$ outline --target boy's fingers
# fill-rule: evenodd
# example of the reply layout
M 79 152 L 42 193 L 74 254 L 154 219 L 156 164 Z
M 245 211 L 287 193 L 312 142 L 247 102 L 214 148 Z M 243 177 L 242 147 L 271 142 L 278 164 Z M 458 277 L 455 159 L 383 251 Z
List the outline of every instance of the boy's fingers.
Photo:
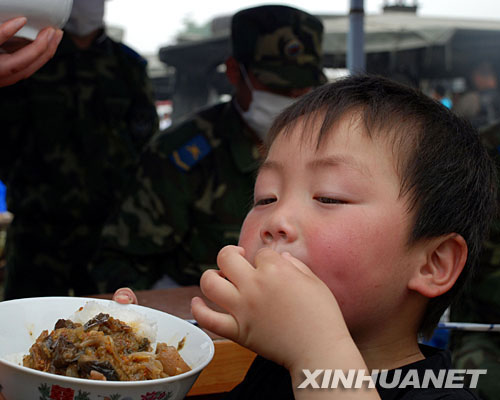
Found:
M 191 302 L 191 311 L 194 317 L 202 327 L 221 336 L 225 337 L 232 340 L 237 340 L 238 334 L 238 325 L 236 319 L 231 315 L 217 312 L 209 308 L 203 300 L 198 297 L 194 297 Z
M 298 259 L 294 257 L 288 252 L 279 253 L 271 249 L 267 248 L 263 248 L 258 251 L 256 255 L 256 259 L 255 263 L 257 268 L 262 267 L 266 267 L 274 265 L 281 268 L 284 262 L 283 259 L 289 262 L 300 271 L 309 276 L 316 276 L 310 269 L 308 266 Z
M 25 17 L 18 17 L 5 22 L 0 25 L 0 45 L 1 45 L 11 38 L 14 34 L 26 24 L 27 20 Z
M 236 302 L 239 297 L 238 289 L 230 281 L 226 279 L 221 271 L 215 270 L 206 270 L 200 278 L 200 287 L 204 295 L 209 299 L 227 311 L 235 310 Z
M 308 266 L 298 259 L 294 257 L 289 253 L 285 252 L 281 254 L 285 259 L 289 261 L 298 269 L 304 273 L 309 276 L 316 276 L 311 270 Z
M 242 283 L 246 281 L 248 277 L 248 274 L 252 272 L 254 268 L 244 257 L 244 249 L 237 246 L 227 246 L 219 251 L 217 258 L 217 264 L 225 276 L 237 287 Z
M 258 250 L 255 256 L 255 268 L 258 269 L 276 267 L 281 268 L 283 264 L 283 259 L 279 253 L 272 249 L 268 248 L 263 248 Z
M 116 290 L 113 296 L 113 300 L 121 304 L 138 304 L 138 301 L 136 296 L 134 292 L 129 288 L 121 288 L 117 290 Z

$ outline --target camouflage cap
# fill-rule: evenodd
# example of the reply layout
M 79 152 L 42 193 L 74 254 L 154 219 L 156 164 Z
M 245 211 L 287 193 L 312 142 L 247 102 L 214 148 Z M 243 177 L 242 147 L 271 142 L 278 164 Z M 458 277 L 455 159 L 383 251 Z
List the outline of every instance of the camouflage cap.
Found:
M 238 12 L 232 17 L 232 49 L 235 59 L 246 66 L 261 83 L 272 88 L 300 88 L 319 85 L 326 82 L 326 78 L 322 71 L 322 47 L 323 25 L 319 19 L 303 11 L 287 6 L 272 5 L 246 9 Z

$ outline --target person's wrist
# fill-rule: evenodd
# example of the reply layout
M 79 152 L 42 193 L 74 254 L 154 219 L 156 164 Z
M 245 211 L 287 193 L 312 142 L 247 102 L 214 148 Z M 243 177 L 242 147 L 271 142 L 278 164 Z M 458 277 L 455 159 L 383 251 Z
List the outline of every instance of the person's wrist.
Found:
M 323 335 L 323 338 L 313 338 L 312 336 L 308 346 L 301 347 L 303 350 L 295 355 L 293 359 L 289 361 L 287 368 L 292 375 L 303 376 L 302 370 L 307 369 L 312 371 L 318 369 L 337 369 L 335 368 L 345 369 L 345 361 L 354 355 L 360 354 L 350 334 L 347 331 L 345 334 L 337 335 Z

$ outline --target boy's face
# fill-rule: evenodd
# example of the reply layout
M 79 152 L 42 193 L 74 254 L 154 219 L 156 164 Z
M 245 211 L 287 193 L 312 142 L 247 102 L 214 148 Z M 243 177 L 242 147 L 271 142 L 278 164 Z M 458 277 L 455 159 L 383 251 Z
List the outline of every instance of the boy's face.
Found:
M 301 140 L 302 123 L 298 123 L 287 136 L 280 135 L 273 143 L 266 160 L 258 175 L 255 187 L 255 204 L 245 219 L 240 236 L 240 244 L 246 251 L 246 258 L 253 263 L 255 254 L 260 248 L 269 247 L 281 252 L 287 251 L 303 262 L 328 285 L 337 299 L 352 335 L 363 332 L 365 326 L 387 328 L 388 318 L 399 310 L 402 301 L 408 294 L 407 283 L 416 260 L 413 253 L 417 246 L 407 247 L 410 228 L 410 218 L 403 198 L 399 198 L 400 181 L 395 169 L 395 162 L 388 145 L 381 140 L 368 138 L 357 123 L 350 123 L 343 118 L 327 136 L 316 151 L 316 140 L 306 141 Z

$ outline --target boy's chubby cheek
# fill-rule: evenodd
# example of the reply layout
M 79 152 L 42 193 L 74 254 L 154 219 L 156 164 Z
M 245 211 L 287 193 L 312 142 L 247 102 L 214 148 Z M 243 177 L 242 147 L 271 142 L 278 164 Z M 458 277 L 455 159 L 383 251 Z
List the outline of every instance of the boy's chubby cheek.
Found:
M 310 235 L 305 245 L 306 249 L 306 254 L 302 260 L 330 289 L 340 302 L 344 294 L 354 294 L 363 284 L 363 278 L 367 275 L 360 257 L 362 250 L 352 246 L 353 242 L 348 235 L 341 237 L 335 237 L 320 235 Z M 295 256 L 300 259 L 299 255 Z
M 245 257 L 250 263 L 254 264 L 254 255 L 257 250 L 264 246 L 261 242 L 259 229 L 256 227 L 252 227 L 248 222 L 244 222 L 237 245 L 245 249 Z

